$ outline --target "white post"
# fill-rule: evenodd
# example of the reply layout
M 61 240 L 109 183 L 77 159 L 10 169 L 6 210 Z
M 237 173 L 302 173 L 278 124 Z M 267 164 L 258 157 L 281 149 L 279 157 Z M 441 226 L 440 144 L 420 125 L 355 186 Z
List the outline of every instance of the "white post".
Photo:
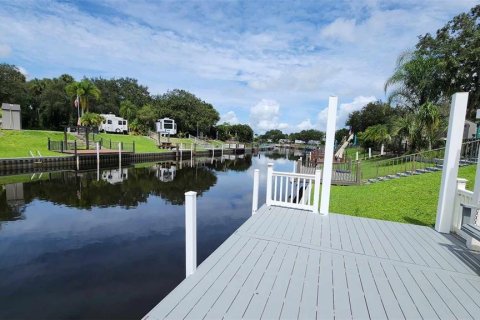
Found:
M 253 189 L 252 208 L 252 215 L 253 215 L 257 212 L 258 208 L 258 203 L 259 183 L 259 169 L 255 169 L 254 172 Z
M 79 171 L 80 167 L 80 162 L 78 154 L 76 158 L 77 171 Z
M 197 237 L 196 233 L 197 229 L 196 224 L 196 197 L 197 193 L 193 191 L 185 192 L 185 246 L 186 250 L 185 254 L 186 260 L 186 277 L 190 276 L 195 272 L 197 265 Z
M 118 144 L 118 148 L 119 164 L 119 168 L 121 172 L 122 158 L 121 157 L 122 155 L 121 142 L 119 142 Z M 123 178 L 123 174 L 121 173 L 122 175 Z
M 384 145 L 382 142 L 381 147 L 380 155 L 383 156 L 384 154 Z
M 459 161 L 463 136 L 463 131 L 467 105 L 468 101 L 468 93 L 462 92 L 453 95 L 451 104 L 446 146 L 443 164 L 442 177 L 436 216 L 435 230 L 444 233 L 449 233 L 451 229 L 456 191 L 456 181 L 458 173 Z
M 97 168 L 97 181 L 101 180 L 100 179 L 100 159 L 99 148 L 100 150 L 99 142 L 96 142 L 96 152 Z
M 271 205 L 272 199 L 272 187 L 273 169 L 273 163 L 268 163 L 267 174 L 267 181 L 266 200 L 266 205 L 269 206 Z
M 324 159 L 323 174 L 321 196 L 320 213 L 324 215 L 329 215 L 329 210 L 330 192 L 332 175 L 333 163 L 333 159 L 335 136 L 336 114 L 337 111 L 338 97 L 334 96 L 329 97 L 328 113 L 326 131 L 326 140 Z
M 319 211 L 320 190 L 321 180 L 322 171 L 319 169 L 318 169 L 315 172 L 315 176 L 314 193 L 313 210 L 311 210 L 315 213 L 318 213 Z
M 291 172 L 296 173 L 297 165 L 297 161 L 294 161 L 293 164 L 293 171 Z
M 221 155 L 223 159 L 224 151 L 224 145 L 222 142 Z
M 372 156 L 371 148 L 369 148 L 368 153 L 368 158 L 371 158 Z
M 356 155 L 356 161 L 360 160 L 359 159 L 359 153 L 357 150 Z

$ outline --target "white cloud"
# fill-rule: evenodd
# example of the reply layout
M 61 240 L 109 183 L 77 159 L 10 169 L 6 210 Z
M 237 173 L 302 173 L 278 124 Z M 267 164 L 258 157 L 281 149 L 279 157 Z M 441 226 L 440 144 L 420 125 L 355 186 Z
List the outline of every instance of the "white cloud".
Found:
M 225 123 L 234 124 L 238 124 L 239 122 L 238 118 L 235 112 L 234 111 L 230 111 L 225 114 L 221 116 L 219 123 L 220 124 Z
M 11 47 L 6 44 L 0 44 L 0 57 L 5 57 L 9 56 L 11 52 Z
M 357 96 L 351 102 L 345 103 L 340 104 L 337 110 L 336 127 L 337 130 L 345 127 L 345 122 L 347 121 L 349 114 L 355 111 L 359 110 L 364 106 L 370 102 L 379 100 L 374 96 Z M 328 112 L 328 108 L 324 108 L 323 110 L 319 112 L 318 117 L 318 126 L 321 130 L 325 130 L 328 116 L 327 117 Z
M 305 130 L 312 129 L 315 127 L 311 122 L 310 118 L 308 118 L 297 125 L 296 128 L 301 131 L 301 130 Z
M 27 79 L 28 80 L 29 78 L 29 74 L 27 70 L 23 67 L 21 66 L 17 66 L 17 67 L 21 74 L 22 73 Z
M 250 122 L 253 128 L 258 131 L 262 132 L 273 129 L 278 129 L 283 130 L 288 128 L 290 126 L 286 123 L 279 122 L 280 110 L 280 105 L 275 100 L 263 99 L 250 109 Z
M 320 33 L 322 37 L 336 41 L 341 41 L 352 42 L 355 38 L 355 20 L 349 20 L 342 18 L 338 18 L 322 29 Z

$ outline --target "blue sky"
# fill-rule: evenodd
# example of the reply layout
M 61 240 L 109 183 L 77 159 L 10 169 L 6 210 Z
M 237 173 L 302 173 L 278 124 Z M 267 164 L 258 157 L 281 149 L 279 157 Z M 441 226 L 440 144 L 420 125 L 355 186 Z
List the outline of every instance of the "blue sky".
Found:
M 339 97 L 338 126 L 343 126 L 349 112 L 357 110 L 371 100 L 384 99 L 383 84 L 395 66 L 396 59 L 400 53 L 414 46 L 419 35 L 435 31 L 457 14 L 467 11 L 478 2 L 469 0 L 380 1 L 372 0 L 338 1 L 130 1 L 12 1 L 0 0 L 0 61 L 18 65 L 29 78 L 55 77 L 66 72 L 78 79 L 84 77 L 133 77 L 149 87 L 151 94 L 160 94 L 175 88 L 186 89 L 215 106 L 222 116 L 222 121 L 249 123 L 258 132 L 278 128 L 288 132 L 312 128 L 325 129 L 327 97 L 334 94 Z

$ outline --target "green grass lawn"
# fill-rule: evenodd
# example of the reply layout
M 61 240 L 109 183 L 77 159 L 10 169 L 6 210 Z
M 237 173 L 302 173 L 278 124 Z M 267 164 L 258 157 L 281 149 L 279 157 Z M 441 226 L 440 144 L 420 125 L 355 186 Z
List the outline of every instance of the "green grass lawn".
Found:
M 143 136 L 116 134 L 100 133 L 95 135 L 95 141 L 102 137 L 104 140 L 104 146 L 108 148 L 107 140 L 111 140 L 113 144 L 115 142 L 119 142 L 130 143 L 135 142 L 135 153 L 161 152 L 165 152 L 169 150 L 161 149 L 157 147 L 155 141 L 149 137 Z M 118 144 L 115 148 L 118 148 Z M 114 149 L 113 145 L 111 149 Z
M 57 152 L 49 151 L 47 144 L 48 138 L 55 140 L 63 140 L 63 132 L 32 130 L 0 130 L 0 158 L 26 157 L 30 157 L 29 151 L 34 152 L 36 156 L 39 150 L 42 156 L 61 156 L 62 154 Z M 69 135 L 69 139 L 73 139 L 73 136 Z
M 332 186 L 331 192 L 330 211 L 332 212 L 365 217 L 433 226 L 435 222 L 436 211 L 441 178 L 441 172 L 433 172 L 420 175 L 401 178 L 367 185 L 351 186 Z M 460 167 L 459 173 L 459 177 L 468 179 L 467 189 L 473 189 L 476 166 Z

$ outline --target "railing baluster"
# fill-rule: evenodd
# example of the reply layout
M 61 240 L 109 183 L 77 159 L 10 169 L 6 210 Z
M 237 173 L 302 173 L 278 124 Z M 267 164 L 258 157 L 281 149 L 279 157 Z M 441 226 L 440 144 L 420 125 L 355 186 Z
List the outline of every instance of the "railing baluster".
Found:
M 282 201 L 283 191 L 283 183 L 284 177 L 280 176 L 280 181 L 279 196 L 279 201 Z
M 273 200 L 276 201 L 277 201 L 277 180 L 278 176 L 276 174 L 274 177 L 274 193 Z
M 288 202 L 288 189 L 289 179 L 286 175 L 285 178 L 285 197 L 284 202 Z
M 299 201 L 299 196 L 300 182 L 300 178 L 297 178 L 293 181 L 297 181 L 296 192 L 296 202 L 298 205 Z
M 293 178 L 291 182 L 290 195 L 290 203 L 293 203 L 294 187 L 294 181 Z

